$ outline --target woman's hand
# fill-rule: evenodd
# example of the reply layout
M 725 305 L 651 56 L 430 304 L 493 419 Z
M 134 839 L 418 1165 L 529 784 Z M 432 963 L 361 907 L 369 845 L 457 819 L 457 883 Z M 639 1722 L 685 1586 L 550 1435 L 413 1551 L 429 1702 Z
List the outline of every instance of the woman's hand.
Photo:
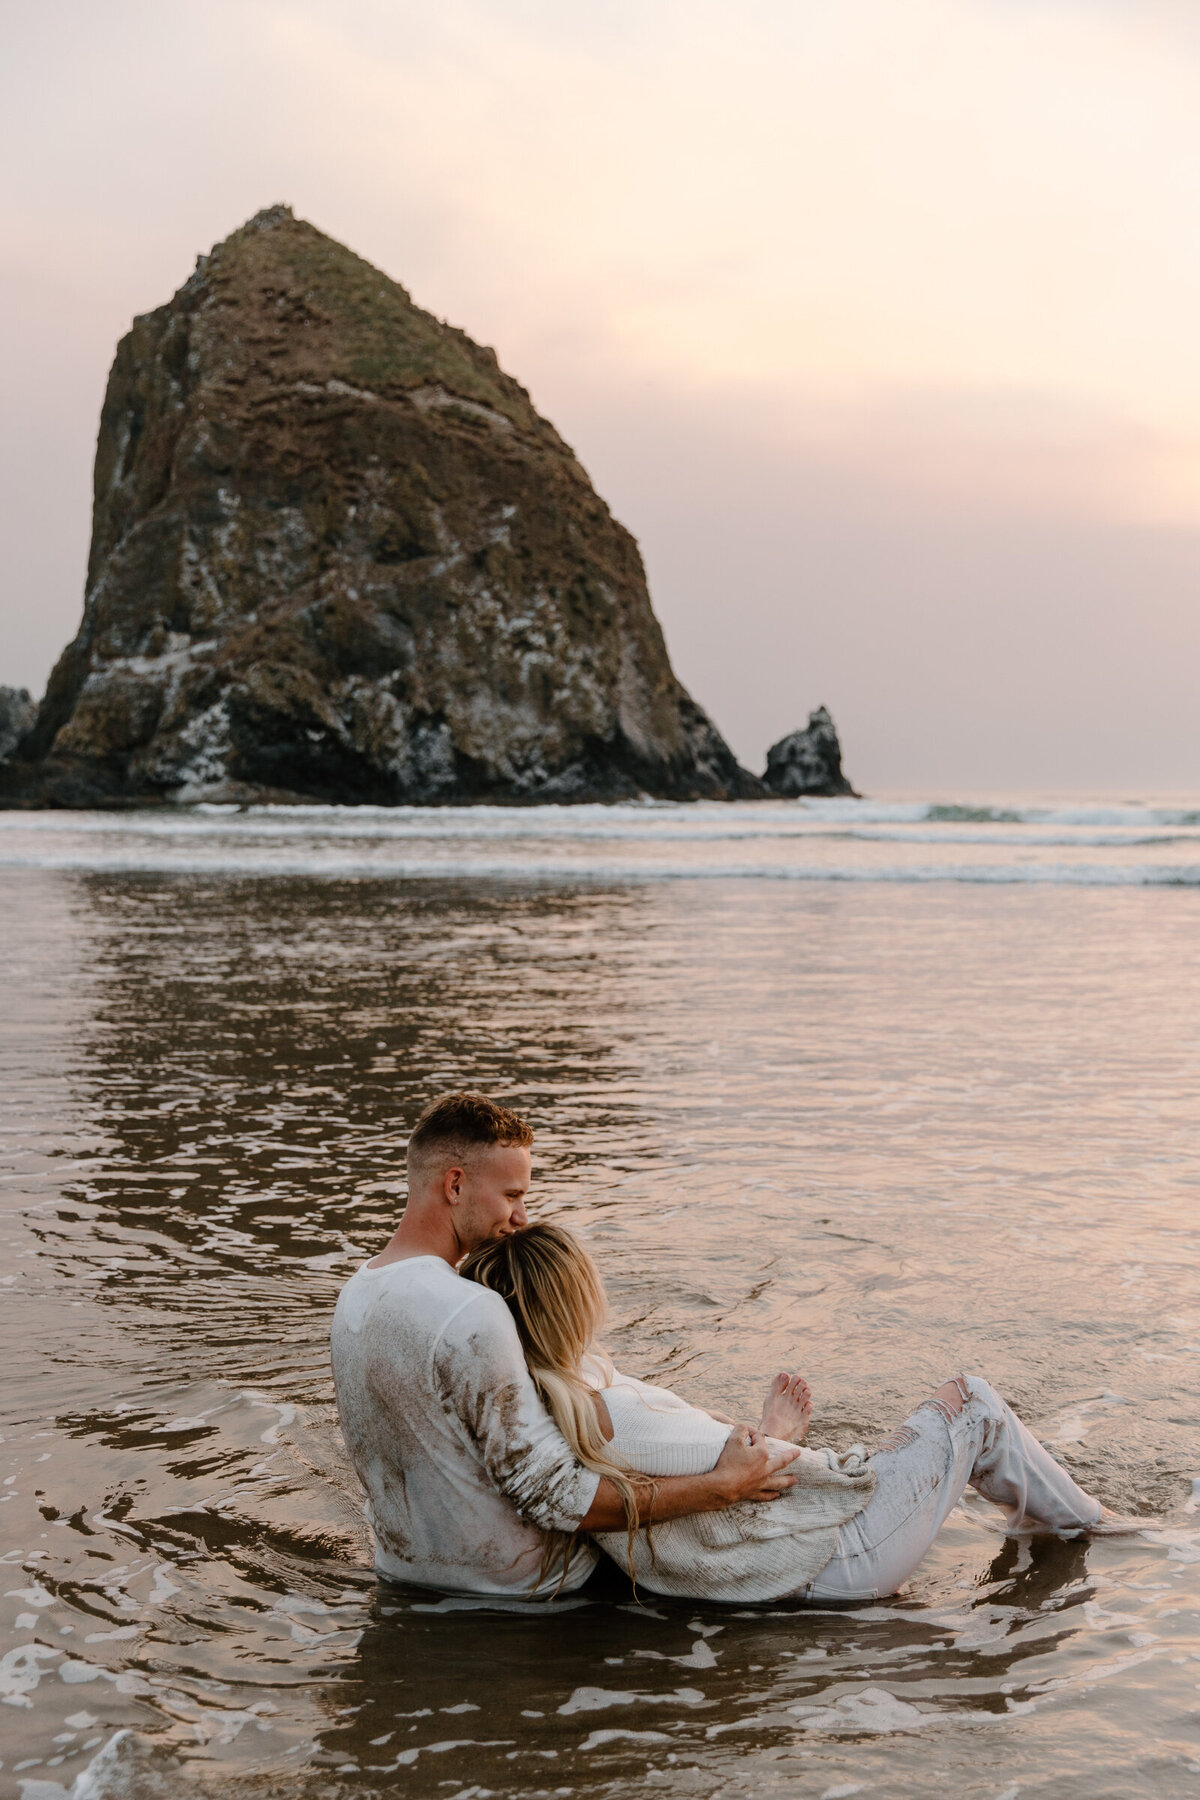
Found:
M 777 1499 L 782 1492 L 795 1485 L 796 1476 L 787 1473 L 787 1466 L 800 1455 L 799 1447 L 792 1445 L 773 1452 L 769 1447 L 764 1433 L 755 1426 L 737 1425 L 733 1430 L 713 1471 L 713 1476 L 728 1505 L 747 1500 L 764 1501 Z

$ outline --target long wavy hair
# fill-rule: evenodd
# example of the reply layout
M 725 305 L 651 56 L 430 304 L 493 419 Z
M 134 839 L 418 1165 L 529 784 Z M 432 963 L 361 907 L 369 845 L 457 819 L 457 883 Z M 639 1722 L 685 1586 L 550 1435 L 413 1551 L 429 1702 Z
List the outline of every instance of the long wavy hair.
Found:
M 514 1319 L 533 1381 L 557 1426 L 579 1462 L 611 1482 L 621 1495 L 626 1518 L 628 1570 L 633 1574 L 633 1535 L 639 1525 L 639 1496 L 628 1468 L 613 1457 L 602 1431 L 594 1397 L 596 1389 L 581 1372 L 589 1355 L 604 1372 L 613 1367 L 595 1340 L 608 1310 L 605 1292 L 597 1267 L 579 1241 L 564 1227 L 540 1222 L 478 1247 L 460 1264 L 460 1274 L 502 1295 Z M 553 1539 L 549 1540 L 538 1585 L 550 1573 L 559 1550 Z M 566 1575 L 576 1542 L 574 1537 L 565 1545 L 559 1587 Z M 642 1489 L 654 1485 L 641 1478 Z

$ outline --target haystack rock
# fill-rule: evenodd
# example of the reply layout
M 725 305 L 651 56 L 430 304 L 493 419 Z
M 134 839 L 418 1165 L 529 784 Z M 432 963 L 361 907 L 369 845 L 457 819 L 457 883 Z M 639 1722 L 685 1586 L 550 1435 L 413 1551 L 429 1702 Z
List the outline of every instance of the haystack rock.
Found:
M 673 674 L 634 540 L 613 518 L 569 448 L 487 349 L 418 308 L 395 282 L 279 205 L 261 213 L 215 248 L 168 304 L 138 319 L 118 348 L 104 403 L 96 458 L 93 530 L 82 627 L 55 667 L 33 729 L 0 773 L 0 795 L 11 804 L 86 804 L 203 799 L 408 803 L 611 799 L 635 795 L 727 798 L 763 793 Z
M 763 779 L 768 789 L 779 797 L 858 795 L 842 772 L 840 743 L 831 715 L 823 705 L 810 713 L 807 727 L 799 729 L 775 744 L 768 751 L 767 766 Z

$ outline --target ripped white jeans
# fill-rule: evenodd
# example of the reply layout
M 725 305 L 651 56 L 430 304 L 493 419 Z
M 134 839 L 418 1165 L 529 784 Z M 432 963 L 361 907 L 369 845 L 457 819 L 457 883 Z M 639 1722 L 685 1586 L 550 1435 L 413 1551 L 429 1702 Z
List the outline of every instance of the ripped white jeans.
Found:
M 986 1381 L 975 1377 L 955 1377 L 962 1407 L 936 1397 L 923 1405 L 872 1452 L 869 1461 L 879 1480 L 864 1510 L 840 1529 L 837 1551 L 813 1583 L 798 1591 L 796 1598 L 815 1601 L 862 1601 L 893 1594 L 919 1565 L 947 1517 L 968 1485 L 1006 1511 L 1009 1525 L 1071 1532 L 1095 1523 L 1102 1514 L 1101 1503 L 1083 1491 Z

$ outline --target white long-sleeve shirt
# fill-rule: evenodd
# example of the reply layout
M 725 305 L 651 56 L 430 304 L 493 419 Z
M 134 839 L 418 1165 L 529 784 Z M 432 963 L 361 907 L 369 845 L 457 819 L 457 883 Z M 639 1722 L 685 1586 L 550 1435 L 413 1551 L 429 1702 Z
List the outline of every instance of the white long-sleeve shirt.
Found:
M 548 1533 L 572 1533 L 595 1499 L 599 1478 L 576 1461 L 533 1387 L 512 1316 L 500 1295 L 460 1277 L 440 1257 L 423 1256 L 359 1270 L 342 1289 L 334 1315 L 331 1349 L 339 1412 L 345 1443 L 367 1496 L 366 1515 L 376 1541 L 376 1567 L 391 1579 L 447 1590 L 512 1595 L 535 1591 Z M 597 1553 L 586 1539 L 579 1540 L 563 1589 L 579 1587 L 596 1564 Z

